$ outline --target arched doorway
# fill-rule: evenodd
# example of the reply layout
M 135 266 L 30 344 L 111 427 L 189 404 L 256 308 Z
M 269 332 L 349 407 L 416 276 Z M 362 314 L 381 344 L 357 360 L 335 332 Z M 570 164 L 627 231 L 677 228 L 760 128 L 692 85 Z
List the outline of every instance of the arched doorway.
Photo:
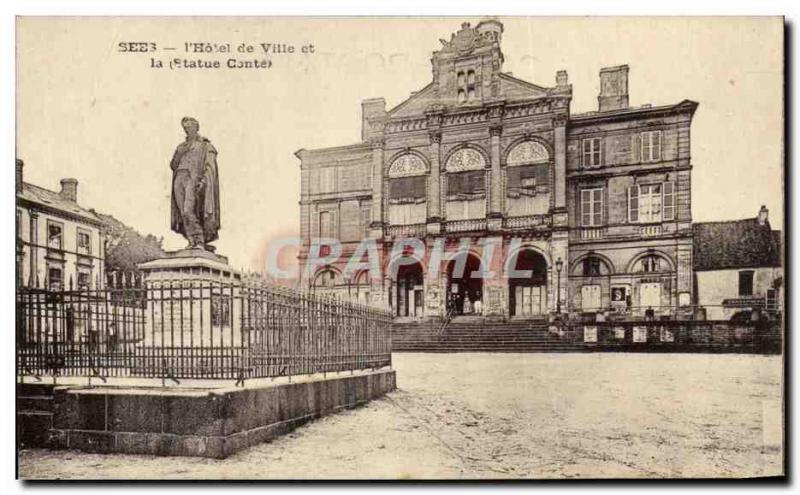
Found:
M 530 277 L 509 277 L 509 315 L 519 317 L 545 315 L 547 311 L 547 262 L 543 255 L 532 249 L 523 249 L 518 252 L 514 268 L 518 271 L 530 271 Z
M 368 270 L 362 270 L 355 276 L 350 288 L 350 299 L 362 304 L 370 304 L 370 291 L 371 287 Z
M 409 265 L 402 265 L 398 267 L 395 285 L 395 293 L 393 298 L 394 308 L 394 314 L 399 317 L 419 317 L 423 316 L 423 303 L 424 299 L 423 284 L 423 272 L 421 262 L 417 262 Z
M 336 270 L 329 267 L 326 267 L 319 270 L 314 277 L 311 288 L 312 289 L 312 293 L 320 295 L 342 295 L 342 294 L 346 287 L 342 275 Z
M 478 315 L 482 313 L 483 279 L 479 276 L 472 277 L 472 273 L 480 270 L 480 261 L 478 257 L 472 254 L 466 254 L 466 259 L 464 263 L 464 269 L 458 274 L 458 260 L 453 260 L 448 263 L 447 268 L 447 308 L 451 315 Z

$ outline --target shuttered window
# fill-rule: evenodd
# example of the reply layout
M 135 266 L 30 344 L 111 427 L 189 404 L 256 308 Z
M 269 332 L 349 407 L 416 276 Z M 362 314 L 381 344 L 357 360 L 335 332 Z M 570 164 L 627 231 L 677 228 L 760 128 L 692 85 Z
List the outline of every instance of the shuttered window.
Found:
M 586 168 L 597 167 L 602 165 L 602 138 L 589 138 L 587 139 L 583 139 L 582 144 L 582 152 L 583 161 L 582 159 L 583 167 Z
M 641 162 L 652 162 L 661 160 L 661 131 L 650 131 L 641 133 Z
M 670 221 L 675 219 L 675 204 L 674 183 L 670 182 L 665 182 L 663 185 L 663 221 Z
M 602 202 L 603 188 L 595 188 L 593 189 L 583 189 L 580 191 L 581 199 L 581 226 L 598 226 L 602 225 Z
M 628 189 L 628 221 L 631 223 L 649 223 L 665 221 L 670 221 L 675 219 L 675 199 L 674 182 L 665 182 L 660 184 L 635 185 Z

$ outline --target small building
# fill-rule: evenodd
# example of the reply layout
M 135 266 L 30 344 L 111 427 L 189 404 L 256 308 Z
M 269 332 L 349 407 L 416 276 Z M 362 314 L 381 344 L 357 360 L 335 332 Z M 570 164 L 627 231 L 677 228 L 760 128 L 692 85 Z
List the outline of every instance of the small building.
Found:
M 78 180 L 70 178 L 61 179 L 61 191 L 55 192 L 23 181 L 23 160 L 16 159 L 16 262 L 17 286 L 38 287 L 60 290 L 69 288 L 70 280 L 74 289 L 94 289 L 103 287 L 105 250 L 103 222 L 95 212 L 79 205 L 77 201 Z
M 695 292 L 697 305 L 705 308 L 707 319 L 728 320 L 737 313 L 758 310 L 776 312 L 782 309 L 782 289 L 783 280 L 781 231 L 771 229 L 768 218 L 768 209 L 763 205 L 756 218 L 732 221 L 697 223 L 693 226 Z

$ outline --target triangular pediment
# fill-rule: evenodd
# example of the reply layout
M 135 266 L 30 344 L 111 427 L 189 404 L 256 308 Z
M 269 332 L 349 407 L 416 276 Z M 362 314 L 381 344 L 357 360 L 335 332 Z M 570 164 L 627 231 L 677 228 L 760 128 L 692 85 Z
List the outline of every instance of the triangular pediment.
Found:
M 415 93 L 410 97 L 396 106 L 388 112 L 390 117 L 406 117 L 423 115 L 426 110 L 432 105 L 440 103 L 439 98 L 437 98 L 433 83 L 430 83 L 421 90 Z
M 500 95 L 507 100 L 536 98 L 545 97 L 549 95 L 548 89 L 511 76 L 507 74 L 499 74 L 500 86 Z
M 430 83 L 421 90 L 415 93 L 410 97 L 396 106 L 388 112 L 392 118 L 421 116 L 433 106 L 440 106 L 444 107 L 453 106 L 452 102 L 438 96 L 434 84 Z M 502 73 L 499 78 L 499 98 L 509 102 L 516 100 L 526 100 L 536 98 L 546 97 L 550 95 L 549 89 L 513 77 Z

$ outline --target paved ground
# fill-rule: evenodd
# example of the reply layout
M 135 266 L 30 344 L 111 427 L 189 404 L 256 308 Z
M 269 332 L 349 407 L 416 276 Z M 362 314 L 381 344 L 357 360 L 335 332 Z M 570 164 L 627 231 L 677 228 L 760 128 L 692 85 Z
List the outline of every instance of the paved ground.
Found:
M 20 476 L 28 478 L 390 478 L 623 477 L 731 477 L 777 475 L 782 471 L 782 358 L 740 355 L 662 354 L 395 354 L 399 390 L 362 408 L 321 419 L 271 443 L 260 445 L 225 460 L 89 454 L 33 450 L 20 453 Z

